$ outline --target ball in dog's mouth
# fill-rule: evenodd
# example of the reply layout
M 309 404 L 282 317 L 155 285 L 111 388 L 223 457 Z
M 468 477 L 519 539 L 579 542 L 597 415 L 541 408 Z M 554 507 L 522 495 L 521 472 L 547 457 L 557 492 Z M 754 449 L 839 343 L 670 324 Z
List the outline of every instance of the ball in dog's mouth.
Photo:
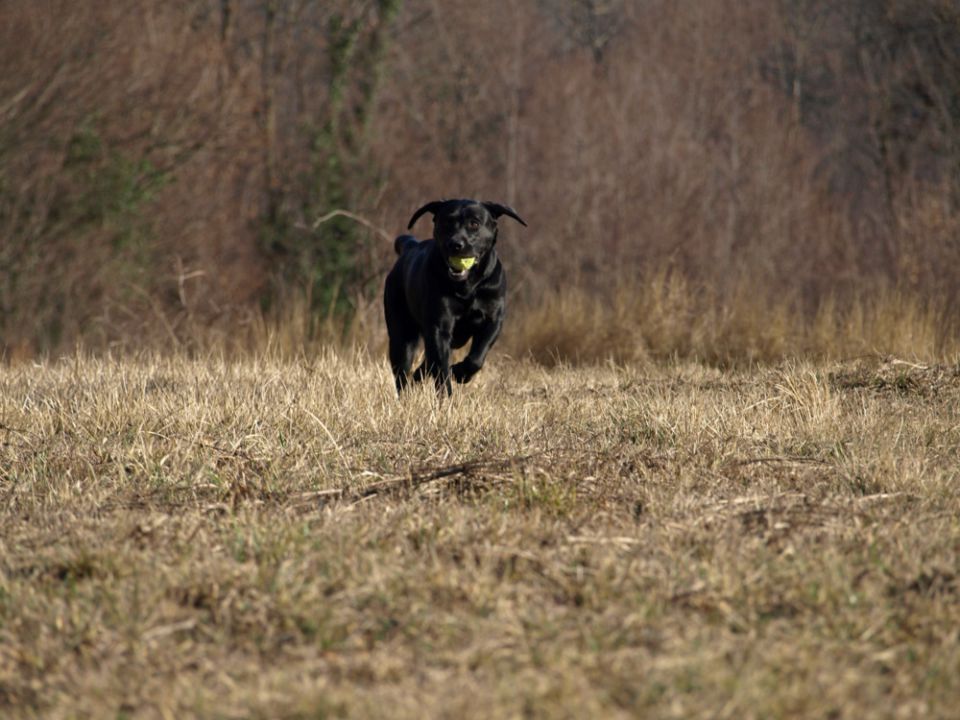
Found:
M 461 280 L 466 278 L 470 269 L 476 262 L 476 258 L 472 256 L 456 257 L 451 255 L 448 260 L 451 275 L 454 279 Z

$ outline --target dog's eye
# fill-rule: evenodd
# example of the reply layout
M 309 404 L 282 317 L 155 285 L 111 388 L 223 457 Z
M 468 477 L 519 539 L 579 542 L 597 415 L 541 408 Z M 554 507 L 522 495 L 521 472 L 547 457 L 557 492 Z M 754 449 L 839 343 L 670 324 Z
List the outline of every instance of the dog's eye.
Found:
M 467 228 L 472 231 L 478 230 L 480 226 L 480 222 L 476 219 L 472 219 L 467 221 Z

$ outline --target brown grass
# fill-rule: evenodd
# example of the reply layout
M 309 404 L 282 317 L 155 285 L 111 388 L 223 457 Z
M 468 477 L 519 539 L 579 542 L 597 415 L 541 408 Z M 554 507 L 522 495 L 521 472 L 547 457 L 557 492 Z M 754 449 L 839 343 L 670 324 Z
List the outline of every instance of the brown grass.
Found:
M 606 293 L 589 292 L 577 285 L 562 291 L 547 291 L 536 299 L 509 299 L 508 318 L 498 348 L 517 358 L 526 358 L 544 366 L 567 365 L 625 364 L 655 360 L 691 360 L 719 367 L 769 365 L 792 359 L 841 360 L 874 355 L 890 355 L 921 363 L 949 362 L 960 356 L 960 327 L 943 304 L 922 301 L 909 291 L 877 290 L 843 300 L 831 296 L 815 309 L 804 308 L 798 299 L 788 294 L 766 297 L 745 280 L 732 287 L 726 300 L 693 285 L 676 274 L 658 273 L 645 281 L 624 283 Z M 252 313 L 233 333 L 221 334 L 204 327 L 184 327 L 181 346 L 195 353 L 215 352 L 239 359 L 259 352 L 288 359 L 325 352 L 325 348 L 362 346 L 379 357 L 386 354 L 386 333 L 379 297 L 374 302 L 357 297 L 355 313 L 349 318 L 313 314 L 305 298 L 293 298 L 271 313 Z M 133 338 L 119 346 L 131 348 Z
M 615 362 L 622 363 L 652 358 L 686 358 L 722 366 L 780 362 L 789 358 L 844 359 L 874 354 L 893 355 L 929 363 L 960 354 L 957 326 L 945 309 L 909 293 L 880 290 L 842 301 L 830 297 L 814 310 L 804 310 L 795 296 L 769 296 L 744 281 L 733 287 L 727 300 L 708 292 L 695 293 L 688 283 L 676 276 L 657 274 L 647 282 L 630 284 L 608 294 L 588 293 L 579 288 L 548 294 L 536 306 L 520 307 L 505 340 L 514 354 L 528 355 L 542 364 Z
M 960 691 L 960 530 L 957 485 L 960 367 L 875 359 L 843 363 L 790 362 L 766 369 L 720 371 L 692 362 L 553 369 L 499 357 L 470 385 L 442 404 L 427 390 L 396 400 L 385 364 L 362 353 L 325 353 L 312 360 L 152 358 L 121 361 L 70 357 L 54 363 L 0 367 L 0 713 L 5 717 L 676 717 L 951 717 Z

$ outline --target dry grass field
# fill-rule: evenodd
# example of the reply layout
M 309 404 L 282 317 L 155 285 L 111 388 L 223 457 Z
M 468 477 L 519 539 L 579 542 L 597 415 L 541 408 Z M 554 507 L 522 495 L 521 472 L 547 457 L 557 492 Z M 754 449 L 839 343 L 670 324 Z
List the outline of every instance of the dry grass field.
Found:
M 0 715 L 7 718 L 644 717 L 777 718 L 955 717 L 960 693 L 960 365 L 911 363 L 878 357 L 723 370 L 686 362 L 551 368 L 501 357 L 446 403 L 424 389 L 397 400 L 383 359 L 330 351 L 314 359 L 87 359 L 0 366 Z

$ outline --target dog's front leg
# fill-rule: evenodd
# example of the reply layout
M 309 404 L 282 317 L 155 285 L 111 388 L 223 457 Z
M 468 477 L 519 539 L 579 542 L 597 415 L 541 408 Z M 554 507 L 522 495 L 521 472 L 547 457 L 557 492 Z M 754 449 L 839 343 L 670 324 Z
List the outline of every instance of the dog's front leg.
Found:
M 425 363 L 427 371 L 434 379 L 438 393 L 445 389 L 448 396 L 452 394 L 452 389 L 450 375 L 450 365 L 452 329 L 441 326 L 433 329 L 424 336 Z
M 481 328 L 473 338 L 470 351 L 466 357 L 451 368 L 453 376 L 457 383 L 467 383 L 483 367 L 486 356 L 498 337 L 502 326 L 502 315 Z

